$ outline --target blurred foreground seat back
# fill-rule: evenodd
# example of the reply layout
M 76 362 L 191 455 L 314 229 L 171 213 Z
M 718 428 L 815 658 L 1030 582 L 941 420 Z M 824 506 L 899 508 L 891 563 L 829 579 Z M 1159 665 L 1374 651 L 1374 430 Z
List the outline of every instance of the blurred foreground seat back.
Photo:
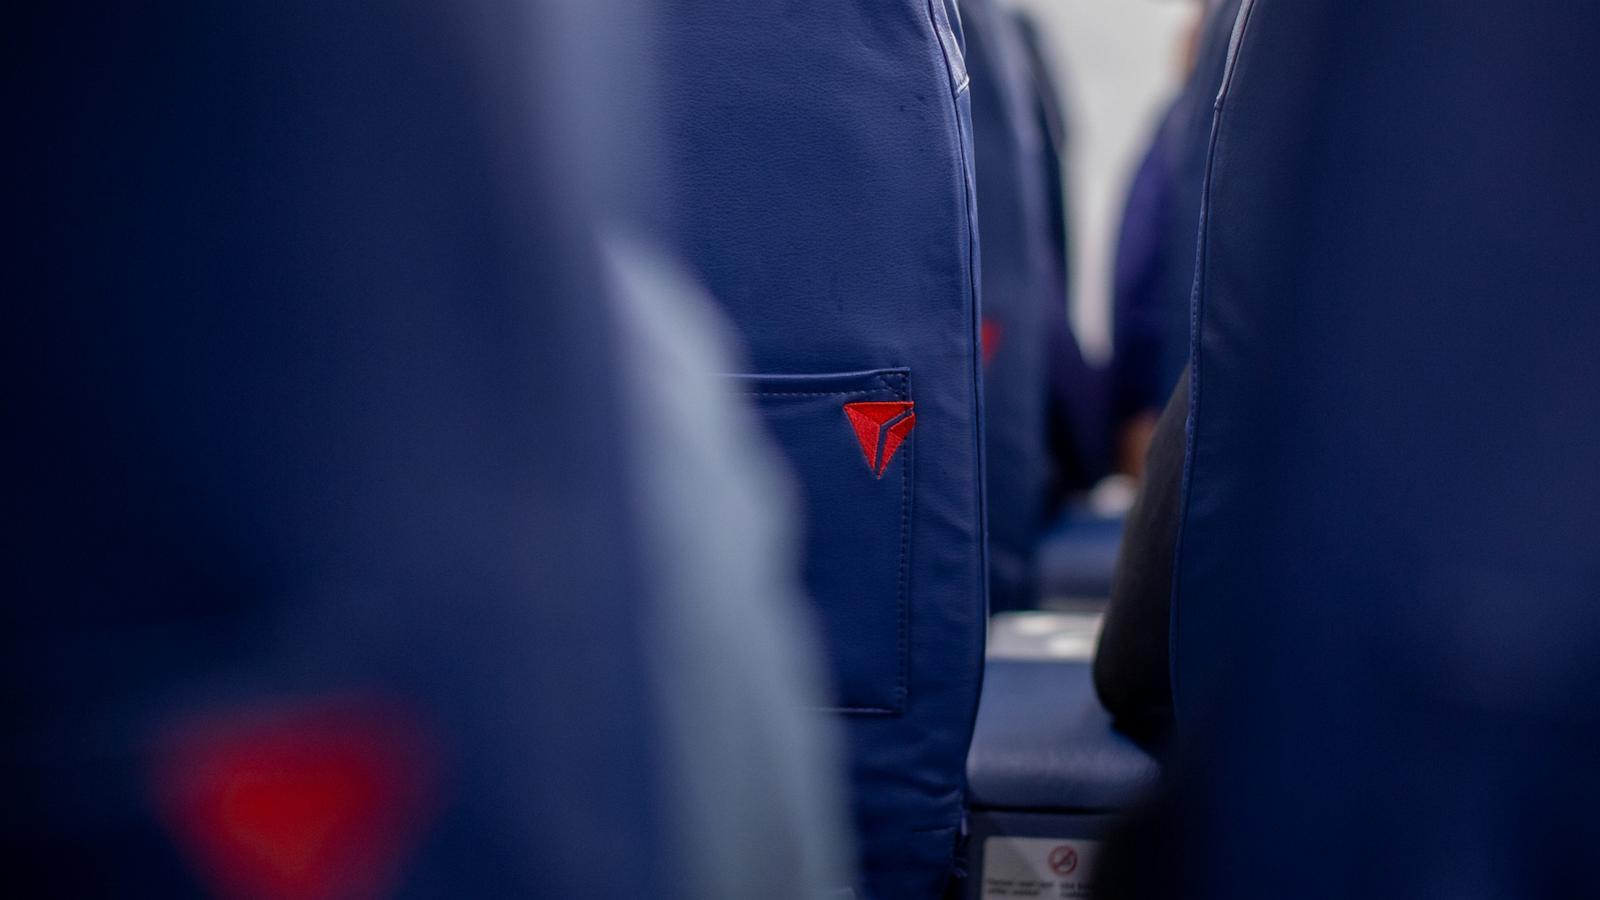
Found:
M 1600 166 L 1598 6 L 1581 3 L 1468 4 L 1257 0 L 1246 5 L 1218 112 L 1204 214 L 1186 495 L 1174 612 L 1176 705 L 1187 754 L 1189 818 L 1178 820 L 1190 867 L 1173 875 L 1198 896 L 1299 896 L 1589 896 L 1600 888 L 1581 848 L 1594 844 L 1600 785 L 1592 751 L 1600 732 L 1600 571 L 1593 545 L 1600 523 L 1600 325 Z
M 981 677 L 985 601 L 977 306 L 968 88 L 953 11 L 941 0 L 826 0 L 804 3 L 680 0 L 664 5 L 656 45 L 661 61 L 659 119 L 670 136 L 671 239 L 734 322 L 753 366 L 728 386 L 758 406 L 787 455 L 805 501 L 806 578 L 828 646 L 836 709 L 847 719 L 866 894 L 875 898 L 935 897 L 950 869 L 961 826 L 962 773 Z
M 19 440 L 8 472 L 7 579 L 0 644 L 8 696 L 0 836 L 14 881 L 35 896 L 409 897 L 768 896 L 770 885 L 729 886 L 686 833 L 681 735 L 673 735 L 685 631 L 706 631 L 719 597 L 686 606 L 654 565 L 663 527 L 644 495 L 634 397 L 646 372 L 618 365 L 625 349 L 571 174 L 541 67 L 542 10 L 488 3 L 289 3 L 266 6 L 185 2 L 138 10 L 65 3 L 23 11 L 8 36 L 7 91 L 16 135 L 3 152 L 14 258 L 4 271 L 6 405 Z M 776 668 L 724 667 L 741 684 L 771 684 L 709 724 L 719 746 L 748 746 L 752 729 L 791 749 L 813 745 L 785 659 Z M 808 884 L 786 859 L 806 835 L 761 827 L 783 879 L 778 895 L 799 897 Z M 795 791 L 772 754 L 741 763 L 785 787 L 745 801 L 774 809 Z M 680 629 L 672 647 L 657 642 L 663 619 Z

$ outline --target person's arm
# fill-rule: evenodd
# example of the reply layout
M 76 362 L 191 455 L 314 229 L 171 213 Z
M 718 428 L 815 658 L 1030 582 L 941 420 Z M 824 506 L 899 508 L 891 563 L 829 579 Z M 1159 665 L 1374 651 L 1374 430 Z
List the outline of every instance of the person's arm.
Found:
M 1100 699 L 1122 729 L 1135 737 L 1157 738 L 1169 730 L 1173 720 L 1169 652 L 1169 631 L 1174 553 L 1178 532 L 1189 401 L 1189 374 L 1186 368 L 1156 425 L 1145 462 L 1145 479 L 1138 499 L 1128 514 L 1112 590 L 1094 662 L 1094 680 Z

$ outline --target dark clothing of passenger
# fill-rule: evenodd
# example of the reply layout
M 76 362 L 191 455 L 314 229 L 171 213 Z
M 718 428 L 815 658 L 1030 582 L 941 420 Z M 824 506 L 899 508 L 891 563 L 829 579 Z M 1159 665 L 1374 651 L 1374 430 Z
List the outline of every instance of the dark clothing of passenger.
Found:
M 1173 722 L 1169 640 L 1174 554 L 1178 534 L 1189 400 L 1189 373 L 1186 368 L 1159 420 L 1147 455 L 1145 483 L 1128 517 L 1093 669 L 1095 686 L 1100 699 L 1122 730 L 1138 738 L 1157 738 L 1168 732 Z

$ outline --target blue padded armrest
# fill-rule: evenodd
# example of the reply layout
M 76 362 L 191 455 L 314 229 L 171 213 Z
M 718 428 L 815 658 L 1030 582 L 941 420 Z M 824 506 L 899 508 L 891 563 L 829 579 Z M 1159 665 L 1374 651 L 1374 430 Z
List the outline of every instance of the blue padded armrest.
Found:
M 974 741 L 968 759 L 970 803 L 973 809 L 1045 810 L 1068 812 L 1101 812 L 1127 809 L 1154 786 L 1160 772 L 1154 756 L 1115 729 L 1094 692 L 1088 661 L 992 659 L 988 662 Z

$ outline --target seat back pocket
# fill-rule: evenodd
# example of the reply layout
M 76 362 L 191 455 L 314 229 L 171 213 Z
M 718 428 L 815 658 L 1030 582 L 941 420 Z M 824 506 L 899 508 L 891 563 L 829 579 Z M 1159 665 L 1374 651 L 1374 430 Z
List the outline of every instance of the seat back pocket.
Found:
M 833 680 L 835 711 L 892 716 L 903 712 L 907 705 L 910 525 L 912 508 L 916 416 L 908 369 L 882 369 L 860 372 L 812 375 L 732 375 L 733 389 L 754 402 L 786 456 L 803 498 L 805 523 L 805 585 L 818 611 Z

